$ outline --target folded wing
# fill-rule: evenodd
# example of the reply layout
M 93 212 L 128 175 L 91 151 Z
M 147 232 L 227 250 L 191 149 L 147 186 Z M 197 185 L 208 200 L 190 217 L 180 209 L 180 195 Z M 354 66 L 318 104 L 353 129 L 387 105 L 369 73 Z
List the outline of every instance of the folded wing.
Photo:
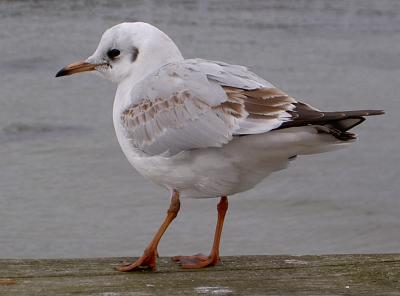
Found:
M 121 114 L 121 122 L 125 129 L 126 135 L 134 146 L 151 155 L 166 153 L 173 155 L 185 150 L 209 147 L 220 147 L 232 140 L 235 135 L 260 133 L 274 129 L 290 118 L 290 114 L 285 111 L 293 109 L 295 100 L 272 86 L 272 85 L 249 71 L 244 67 L 195 59 L 167 65 L 145 79 L 133 88 L 131 94 L 131 104 L 127 106 Z
M 174 155 L 182 151 L 200 148 L 213 147 L 219 147 L 231 141 L 233 137 L 243 135 L 265 133 L 274 129 L 311 124 L 337 123 L 341 121 L 347 128 L 362 121 L 360 117 L 374 114 L 379 111 L 352 112 L 322 112 L 306 104 L 297 101 L 244 67 L 197 59 L 166 65 L 134 86 L 131 93 L 130 102 L 121 114 L 121 123 L 125 129 L 125 133 L 135 147 L 150 155 L 163 154 Z M 339 124 L 333 124 L 321 131 L 328 132 L 337 128 Z

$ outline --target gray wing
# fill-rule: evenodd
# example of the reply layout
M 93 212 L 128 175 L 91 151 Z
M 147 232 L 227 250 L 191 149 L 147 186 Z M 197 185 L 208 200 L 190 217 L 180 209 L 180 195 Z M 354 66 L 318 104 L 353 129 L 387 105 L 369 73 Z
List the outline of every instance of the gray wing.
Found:
M 166 65 L 137 84 L 132 90 L 130 103 L 121 114 L 121 120 L 126 135 L 135 147 L 151 155 L 166 153 L 173 155 L 186 150 L 209 147 L 220 147 L 232 140 L 235 135 L 260 133 L 267 132 L 278 127 L 292 116 L 287 112 L 292 110 L 296 101 L 244 67 L 217 62 L 196 59 Z

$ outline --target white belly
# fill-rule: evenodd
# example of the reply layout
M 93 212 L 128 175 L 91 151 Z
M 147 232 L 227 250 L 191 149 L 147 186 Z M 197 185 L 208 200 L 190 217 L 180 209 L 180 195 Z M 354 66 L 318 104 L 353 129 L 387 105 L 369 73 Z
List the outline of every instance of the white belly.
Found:
M 311 154 L 329 151 L 341 148 L 343 144 L 331 136 L 324 134 L 318 134 L 313 127 L 300 127 L 273 131 L 264 134 L 252 135 L 236 138 L 229 143 L 220 148 L 210 148 L 185 151 L 171 157 L 167 156 L 149 156 L 134 148 L 120 129 L 116 128 L 117 136 L 122 149 L 130 163 L 144 176 L 150 179 L 157 184 L 169 189 L 175 189 L 179 191 L 182 197 L 193 197 L 198 198 L 230 195 L 251 189 L 266 177 L 273 172 L 286 168 L 290 157 L 300 154 Z

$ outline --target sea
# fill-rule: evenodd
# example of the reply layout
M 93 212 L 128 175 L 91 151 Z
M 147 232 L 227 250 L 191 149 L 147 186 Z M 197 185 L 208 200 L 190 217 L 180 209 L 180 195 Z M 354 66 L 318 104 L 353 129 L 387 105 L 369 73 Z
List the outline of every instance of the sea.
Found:
M 147 1 L 76 0 L 66 1 L 0 1 L 0 258 L 46 258 L 124 256 L 139 256 L 164 218 L 169 202 L 169 193 L 141 176 L 126 160 L 117 142 L 112 122 L 112 106 L 116 86 L 95 75 L 85 74 L 55 79 L 56 72 L 69 63 L 88 57 L 96 48 L 102 34 L 107 28 L 125 21 L 145 21 L 157 26 L 172 38 L 187 58 L 196 57 L 243 65 L 294 97 L 323 110 L 384 109 L 387 115 L 368 118 L 366 122 L 355 129 L 360 139 L 346 149 L 325 154 L 298 157 L 287 169 L 273 174 L 252 190 L 231 197 L 222 240 L 221 255 L 276 254 L 384 253 L 400 252 L 400 2 L 396 0 L 283 0 L 215 1 L 197 0 Z M 183 199 L 181 211 L 164 236 L 159 247 L 160 255 L 208 253 L 215 228 L 217 199 Z

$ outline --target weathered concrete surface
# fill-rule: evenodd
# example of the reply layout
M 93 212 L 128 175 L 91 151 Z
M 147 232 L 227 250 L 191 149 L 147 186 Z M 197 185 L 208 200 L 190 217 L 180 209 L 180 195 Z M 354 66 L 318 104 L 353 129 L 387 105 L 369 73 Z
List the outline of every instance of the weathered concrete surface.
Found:
M 152 295 L 314 295 L 400 295 L 400 254 L 386 254 L 382 255 L 334 255 L 312 256 L 253 256 L 223 257 L 223 263 L 218 266 L 201 270 L 182 270 L 168 258 L 160 258 L 158 272 L 142 271 L 127 273 L 120 273 L 113 270 L 113 266 L 122 259 L 118 258 L 31 260 L 0 260 L 0 295 L 99 295 L 103 296 Z

